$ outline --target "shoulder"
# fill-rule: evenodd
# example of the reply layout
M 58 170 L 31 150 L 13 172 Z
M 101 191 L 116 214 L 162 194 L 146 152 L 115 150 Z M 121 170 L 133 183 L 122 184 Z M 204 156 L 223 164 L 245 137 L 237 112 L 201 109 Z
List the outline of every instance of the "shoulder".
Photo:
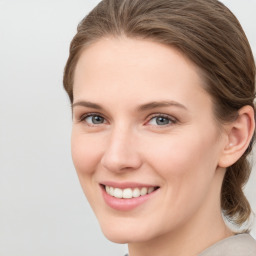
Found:
M 256 254 L 256 241 L 248 234 L 238 234 L 220 241 L 208 248 L 198 255 L 199 256 L 255 256 Z

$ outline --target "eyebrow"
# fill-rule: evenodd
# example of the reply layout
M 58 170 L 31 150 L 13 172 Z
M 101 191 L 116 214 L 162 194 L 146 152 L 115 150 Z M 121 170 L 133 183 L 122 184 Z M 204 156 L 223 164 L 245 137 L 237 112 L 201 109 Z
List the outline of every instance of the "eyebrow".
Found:
M 155 101 L 140 105 L 136 110 L 141 112 L 157 108 L 166 107 L 172 106 L 184 109 L 185 110 L 187 110 L 187 108 L 183 105 L 182 104 L 175 101 L 169 101 L 167 100 L 163 101 Z M 72 109 L 77 106 L 79 106 L 91 108 L 99 110 L 103 110 L 104 108 L 100 105 L 92 102 L 86 101 L 79 101 L 77 102 L 72 104 Z
M 102 109 L 104 108 L 99 105 L 98 104 L 87 101 L 79 101 L 77 102 L 72 104 L 72 109 L 77 106 L 88 107 L 88 108 L 92 108 L 100 110 L 104 110 Z
M 153 109 L 157 108 L 166 107 L 172 106 L 181 108 L 185 110 L 187 110 L 187 108 L 183 105 L 175 101 L 155 101 L 151 102 L 141 105 L 138 107 L 138 111 L 144 111 Z

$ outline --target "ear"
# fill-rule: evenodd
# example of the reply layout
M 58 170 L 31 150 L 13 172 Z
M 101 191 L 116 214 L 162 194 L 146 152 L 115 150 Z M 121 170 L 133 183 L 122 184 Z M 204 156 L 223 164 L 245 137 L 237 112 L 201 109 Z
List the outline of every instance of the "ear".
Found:
M 251 106 L 243 106 L 238 112 L 238 116 L 236 120 L 224 127 L 227 135 L 227 139 L 222 153 L 219 160 L 219 167 L 227 168 L 236 162 L 244 153 L 248 147 L 252 137 L 254 133 L 255 126 L 254 111 Z

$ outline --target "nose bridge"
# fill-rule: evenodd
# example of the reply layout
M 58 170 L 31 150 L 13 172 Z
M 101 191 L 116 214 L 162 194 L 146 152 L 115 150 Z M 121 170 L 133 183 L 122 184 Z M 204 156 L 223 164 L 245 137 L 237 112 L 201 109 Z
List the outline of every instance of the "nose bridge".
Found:
M 115 125 L 111 131 L 108 140 L 102 159 L 101 163 L 102 163 L 104 167 L 111 171 L 119 171 L 127 169 L 136 169 L 140 167 L 141 161 L 136 143 L 135 133 L 129 126 L 124 123 L 120 123 L 119 125 Z

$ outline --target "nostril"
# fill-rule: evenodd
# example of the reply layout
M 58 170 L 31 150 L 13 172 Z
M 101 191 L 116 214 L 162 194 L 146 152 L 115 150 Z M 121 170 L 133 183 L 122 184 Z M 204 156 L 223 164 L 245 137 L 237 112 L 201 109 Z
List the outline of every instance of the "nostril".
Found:
M 110 152 L 106 152 L 106 154 L 102 157 L 101 162 L 104 168 L 108 169 L 110 171 L 115 172 L 119 172 L 130 171 L 138 169 L 141 166 L 142 162 L 140 158 L 137 154 L 136 152 L 131 152 L 130 154 L 125 152 L 119 152 L 116 154 Z

